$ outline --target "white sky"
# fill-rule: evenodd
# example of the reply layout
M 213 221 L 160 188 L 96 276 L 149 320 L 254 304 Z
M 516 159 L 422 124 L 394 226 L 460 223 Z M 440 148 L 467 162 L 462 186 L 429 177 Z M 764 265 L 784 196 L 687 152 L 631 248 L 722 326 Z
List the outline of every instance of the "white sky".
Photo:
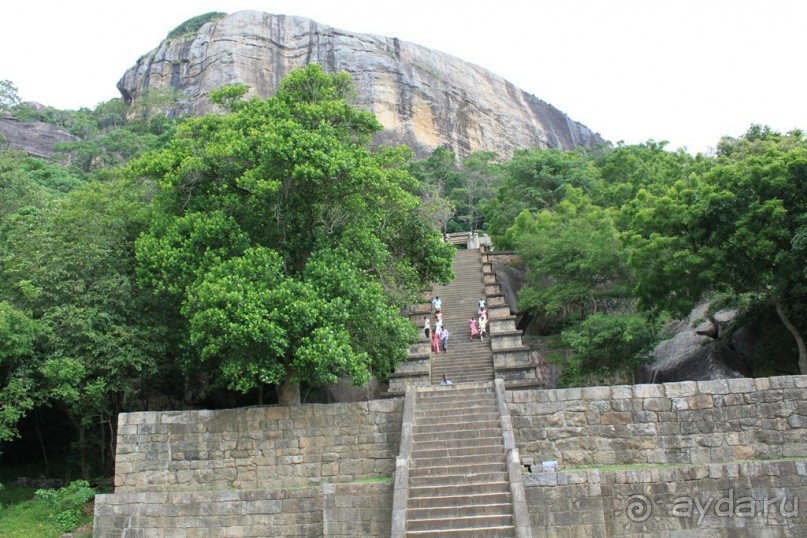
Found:
M 807 40 L 807 2 L 803 0 L 409 0 L 138 0 L 129 3 L 112 0 L 20 0 L 6 3 L 0 11 L 0 80 L 10 80 L 18 87 L 20 98 L 64 109 L 86 108 L 119 96 L 115 84 L 138 57 L 156 47 L 168 32 L 189 18 L 212 11 L 233 12 L 244 9 L 310 17 L 320 23 L 347 30 L 399 38 L 454 55 L 488 69 L 568 114 L 612 142 L 639 143 L 650 139 L 670 141 L 669 149 L 685 147 L 692 153 L 712 149 L 722 135 L 741 136 L 753 122 L 784 132 L 797 128 L 807 130 Z

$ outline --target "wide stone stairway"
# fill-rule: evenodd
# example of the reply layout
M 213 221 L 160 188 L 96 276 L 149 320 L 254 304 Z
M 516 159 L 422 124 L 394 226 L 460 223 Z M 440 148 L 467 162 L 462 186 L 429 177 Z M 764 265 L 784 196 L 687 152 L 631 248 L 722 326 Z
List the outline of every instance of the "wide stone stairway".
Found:
M 444 286 L 435 285 L 432 294 L 441 298 L 442 304 L 443 323 L 450 333 L 448 351 L 431 355 L 431 383 L 438 384 L 445 373 L 455 383 L 485 381 L 493 381 L 494 375 L 490 338 L 469 340 L 469 319 L 478 317 L 479 300 L 485 298 L 485 289 L 483 279 L 481 256 L 479 250 L 458 250 L 453 265 L 456 279 Z
M 417 391 L 414 415 L 406 517 L 406 536 L 429 537 L 461 536 L 466 537 L 516 537 L 513 519 L 513 506 L 500 418 L 492 382 L 448 387 L 423 388 Z
M 448 285 L 434 285 L 428 300 L 440 296 L 443 323 L 450 333 L 447 352 L 433 353 L 425 336 L 409 350 L 409 359 L 391 380 L 391 393 L 406 393 L 400 452 L 396 462 L 395 491 L 392 537 L 396 538 L 411 537 L 530 537 L 530 531 L 521 476 L 520 460 L 515 445 L 504 395 L 510 371 L 529 371 L 529 364 L 522 357 L 527 355 L 509 310 L 498 291 L 486 254 L 477 249 L 458 249 L 453 265 L 455 277 Z M 484 340 L 470 339 L 469 318 L 478 318 L 479 300 L 484 298 L 488 305 L 490 335 Z M 421 326 L 424 317 L 430 317 L 433 328 L 435 319 L 429 302 L 414 309 L 411 317 Z M 505 368 L 499 376 L 494 366 L 496 353 L 502 356 Z M 454 383 L 443 387 L 439 384 L 444 374 Z

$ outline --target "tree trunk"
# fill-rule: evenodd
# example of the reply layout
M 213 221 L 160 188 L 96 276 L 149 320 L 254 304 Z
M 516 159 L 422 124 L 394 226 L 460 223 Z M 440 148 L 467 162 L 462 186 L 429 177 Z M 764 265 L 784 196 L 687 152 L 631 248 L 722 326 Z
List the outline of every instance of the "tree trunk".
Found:
M 47 454 L 47 450 L 43 440 L 41 431 L 40 426 L 38 420 L 38 412 L 35 410 L 33 414 L 34 416 L 35 428 L 41 451 L 42 451 L 43 461 L 46 468 L 49 468 L 49 463 Z
M 783 306 L 778 298 L 772 297 L 777 313 L 780 319 L 784 325 L 793 336 L 796 341 L 799 355 L 798 364 L 799 372 L 803 375 L 807 375 L 807 347 L 802 336 L 787 316 Z
M 80 461 L 81 475 L 83 480 L 89 480 L 89 470 L 87 462 L 86 441 L 85 428 L 81 425 L 78 426 L 79 438 L 79 445 Z
M 300 405 L 301 401 L 300 396 L 300 388 L 299 383 L 293 382 L 291 381 L 294 371 L 290 368 L 287 372 L 286 376 L 281 383 L 277 385 L 277 389 L 278 401 L 280 405 Z

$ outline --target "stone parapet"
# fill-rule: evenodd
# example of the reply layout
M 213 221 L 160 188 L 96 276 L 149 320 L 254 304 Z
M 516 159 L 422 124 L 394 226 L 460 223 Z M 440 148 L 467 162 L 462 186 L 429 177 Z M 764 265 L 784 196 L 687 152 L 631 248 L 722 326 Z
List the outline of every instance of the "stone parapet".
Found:
M 645 385 L 521 391 L 508 391 L 508 403 L 521 454 L 539 460 L 557 460 L 563 465 L 670 464 L 696 464 L 765 458 L 807 457 L 807 376 L 750 378 Z

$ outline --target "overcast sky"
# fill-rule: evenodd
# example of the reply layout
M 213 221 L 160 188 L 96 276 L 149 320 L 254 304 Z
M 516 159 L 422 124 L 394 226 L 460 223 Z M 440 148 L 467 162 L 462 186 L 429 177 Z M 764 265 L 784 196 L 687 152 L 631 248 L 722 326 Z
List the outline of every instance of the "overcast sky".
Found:
M 454 55 L 488 69 L 556 107 L 613 142 L 638 143 L 651 139 L 668 141 L 670 149 L 685 147 L 692 153 L 711 150 L 723 135 L 740 136 L 755 122 L 783 132 L 796 128 L 807 130 L 806 42 L 807 0 L 507 0 L 489 1 L 421 0 L 145 0 L 122 2 L 111 0 L 21 0 L 4 4 L 0 21 L 0 80 L 10 80 L 18 87 L 20 98 L 64 109 L 86 108 L 119 96 L 115 84 L 139 56 L 155 48 L 169 31 L 191 17 L 212 11 L 233 12 L 246 9 L 309 17 L 320 23 L 347 30 L 399 38 Z

